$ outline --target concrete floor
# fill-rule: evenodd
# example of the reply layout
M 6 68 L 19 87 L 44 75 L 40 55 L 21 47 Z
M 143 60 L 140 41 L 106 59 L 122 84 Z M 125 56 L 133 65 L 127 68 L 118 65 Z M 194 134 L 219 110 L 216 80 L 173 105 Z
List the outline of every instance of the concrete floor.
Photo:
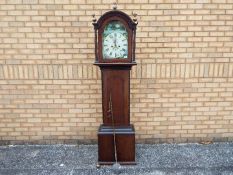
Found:
M 97 145 L 29 145 L 19 146 L 21 145 L 0 146 L 0 175 L 77 175 L 112 175 L 119 174 L 124 175 L 128 174 L 130 175 L 134 174 L 143 175 L 163 175 L 167 174 L 192 175 L 233 175 L 233 143 L 217 143 L 206 145 L 196 144 L 167 144 L 145 145 L 139 144 L 136 148 L 136 154 L 137 166 L 122 166 L 118 168 L 110 166 L 103 166 L 98 169 L 96 168 L 97 158 Z

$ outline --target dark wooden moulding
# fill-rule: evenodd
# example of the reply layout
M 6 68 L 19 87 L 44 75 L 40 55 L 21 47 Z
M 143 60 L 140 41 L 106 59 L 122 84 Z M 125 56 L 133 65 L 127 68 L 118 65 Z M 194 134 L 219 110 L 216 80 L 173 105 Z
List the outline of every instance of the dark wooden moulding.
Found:
M 135 164 L 135 131 L 134 127 L 130 122 L 130 71 L 132 66 L 136 65 L 135 58 L 135 47 L 136 27 L 137 23 L 136 23 L 126 14 L 120 11 L 116 10 L 112 10 L 104 14 L 97 22 L 93 22 L 94 27 L 95 31 L 95 61 L 94 65 L 99 66 L 101 70 L 102 88 L 102 98 L 103 120 L 103 124 L 100 125 L 98 132 L 98 163 L 101 165 L 111 165 L 116 162 L 115 158 L 114 139 L 114 131 L 116 138 L 117 155 L 118 163 L 125 165 L 130 165 Z M 102 50 L 102 35 L 104 28 L 109 22 L 114 20 L 118 20 L 122 22 L 127 30 L 128 34 L 128 59 L 103 59 Z M 113 116 L 114 126 L 113 126 L 111 117 L 109 117 L 109 101 L 110 97 L 112 102 L 112 110 Z

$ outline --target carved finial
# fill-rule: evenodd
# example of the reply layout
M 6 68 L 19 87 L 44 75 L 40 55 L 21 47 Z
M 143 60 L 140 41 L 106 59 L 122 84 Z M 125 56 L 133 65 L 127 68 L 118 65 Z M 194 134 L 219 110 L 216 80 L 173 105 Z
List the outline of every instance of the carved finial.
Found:
M 92 14 L 93 19 L 92 20 L 93 24 L 96 23 L 97 19 L 96 21 L 95 14 Z
M 137 14 L 133 12 L 132 13 L 133 17 L 133 21 L 135 24 L 139 23 L 137 21 Z
M 115 1 L 113 4 L 113 8 L 112 6 L 113 10 L 117 10 L 117 3 Z

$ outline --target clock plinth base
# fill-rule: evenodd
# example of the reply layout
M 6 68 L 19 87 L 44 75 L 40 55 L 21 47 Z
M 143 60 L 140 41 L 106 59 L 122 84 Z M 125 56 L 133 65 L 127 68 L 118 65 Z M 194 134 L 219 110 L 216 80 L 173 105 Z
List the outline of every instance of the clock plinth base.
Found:
M 122 165 L 134 165 L 136 164 L 135 159 L 135 132 L 133 124 L 128 126 L 116 126 L 115 129 L 116 142 L 117 156 L 118 162 Z M 99 128 L 98 135 L 98 163 L 101 165 L 112 165 L 116 162 L 115 158 L 114 145 L 114 128 L 111 126 L 105 126 L 101 125 Z

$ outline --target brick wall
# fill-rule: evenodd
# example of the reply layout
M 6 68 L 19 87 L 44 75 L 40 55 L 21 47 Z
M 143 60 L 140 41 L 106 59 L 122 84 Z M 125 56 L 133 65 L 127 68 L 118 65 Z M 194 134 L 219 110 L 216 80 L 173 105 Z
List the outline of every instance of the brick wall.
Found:
M 131 15 L 134 10 L 138 15 L 138 21 L 136 58 L 138 65 L 131 71 L 131 120 L 136 128 L 136 137 L 138 142 L 189 142 L 205 140 L 233 140 L 233 0 L 118 0 L 118 8 Z M 91 13 L 98 16 L 111 9 L 113 0 L 0 0 L 0 139 L 2 143 L 11 141 L 13 143 L 30 142 L 45 143 L 87 141 L 96 140 L 97 128 L 102 121 L 101 110 L 101 91 L 100 72 L 98 68 L 92 65 L 94 61 L 94 39 Z

